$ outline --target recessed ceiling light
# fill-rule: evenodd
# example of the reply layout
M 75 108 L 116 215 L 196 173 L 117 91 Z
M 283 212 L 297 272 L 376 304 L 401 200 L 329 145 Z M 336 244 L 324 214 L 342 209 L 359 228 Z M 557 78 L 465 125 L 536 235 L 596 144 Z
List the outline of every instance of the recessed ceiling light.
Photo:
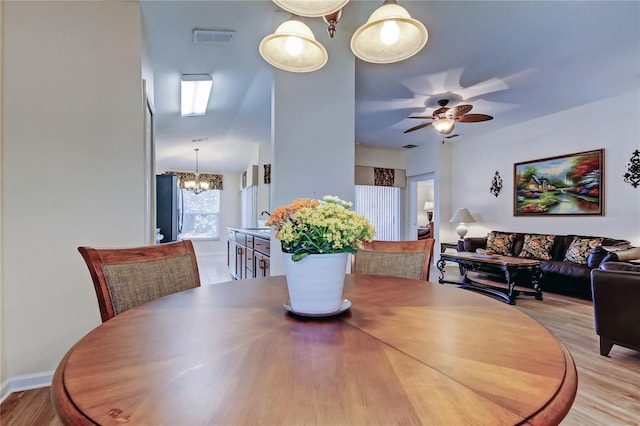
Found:
M 181 116 L 190 116 L 205 115 L 212 86 L 212 79 L 210 75 L 206 74 L 184 74 L 181 79 Z

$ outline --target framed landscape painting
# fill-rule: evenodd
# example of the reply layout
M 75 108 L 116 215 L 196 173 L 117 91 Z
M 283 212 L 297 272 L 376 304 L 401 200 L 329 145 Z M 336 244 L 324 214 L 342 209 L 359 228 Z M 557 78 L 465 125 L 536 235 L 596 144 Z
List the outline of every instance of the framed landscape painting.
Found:
M 600 149 L 559 156 L 546 158 L 514 164 L 514 216 L 590 215 L 604 215 L 604 149 Z

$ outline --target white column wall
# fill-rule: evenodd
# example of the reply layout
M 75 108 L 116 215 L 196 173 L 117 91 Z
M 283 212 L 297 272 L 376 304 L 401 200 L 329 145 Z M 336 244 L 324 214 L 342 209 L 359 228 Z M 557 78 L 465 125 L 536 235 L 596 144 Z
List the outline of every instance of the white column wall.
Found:
M 274 209 L 299 197 L 321 198 L 325 195 L 336 195 L 345 200 L 354 201 L 354 182 L 355 144 L 354 140 L 355 88 L 355 58 L 349 48 L 350 35 L 341 29 L 332 40 L 326 34 L 326 28 L 322 22 L 306 20 L 317 38 L 328 50 L 329 60 L 323 69 L 309 73 L 292 73 L 274 69 L 274 81 L 272 105 L 272 165 L 271 208 Z M 271 275 L 285 273 L 279 252 L 279 243 L 276 239 L 272 245 Z
M 141 19 L 139 2 L 36 2 L 4 2 L 3 54 L 4 62 L 2 102 L 4 117 L 2 172 L 3 231 L 2 235 L 3 269 L 3 356 L 9 377 L 54 370 L 63 354 L 84 334 L 100 323 L 96 298 L 89 273 L 77 249 L 81 245 L 110 246 L 144 245 L 144 230 L 143 113 L 141 67 Z
M 0 243 L 0 402 L 6 394 L 4 385 L 8 378 L 6 359 L 6 347 L 5 343 L 6 327 L 6 321 L 4 315 L 4 274 L 3 270 L 4 258 L 4 253 L 2 245 Z M 3 24 L 4 20 L 3 14 L 4 10 L 4 2 L 0 2 L 0 148 L 3 146 L 4 135 L 3 116 L 2 112 L 4 108 L 3 95 L 3 90 L 4 48 L 3 44 L 4 36 L 4 28 Z M 4 179 L 0 170 L 0 241 L 3 241 L 3 183 Z M 0 149 L 0 165 L 2 163 L 2 149 Z

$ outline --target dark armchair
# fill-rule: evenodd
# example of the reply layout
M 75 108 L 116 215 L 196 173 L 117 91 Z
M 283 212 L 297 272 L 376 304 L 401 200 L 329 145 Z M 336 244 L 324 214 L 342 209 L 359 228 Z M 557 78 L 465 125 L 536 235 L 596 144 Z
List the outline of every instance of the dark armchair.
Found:
M 622 262 L 604 262 L 599 269 L 591 270 L 591 281 L 594 311 L 595 331 L 600 337 L 600 354 L 607 357 L 613 344 L 640 351 L 640 311 L 637 307 L 640 303 L 640 266 Z

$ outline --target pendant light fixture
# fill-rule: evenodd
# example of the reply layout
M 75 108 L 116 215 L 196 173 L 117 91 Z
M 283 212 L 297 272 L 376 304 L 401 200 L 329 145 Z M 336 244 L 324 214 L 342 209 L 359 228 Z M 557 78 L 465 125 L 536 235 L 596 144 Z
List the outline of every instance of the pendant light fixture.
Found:
M 297 72 L 309 72 L 317 70 L 323 67 L 329 58 L 326 49 L 315 38 L 310 28 L 302 22 L 296 16 L 291 19 L 283 23 L 276 29 L 275 33 L 267 36 L 262 40 L 259 46 L 259 51 L 262 57 L 269 63 L 275 67 L 286 71 Z M 310 3 L 308 2 L 297 2 L 300 3 Z
M 428 37 L 427 28 L 420 22 L 412 18 L 408 12 L 394 0 L 385 0 L 384 4 L 373 12 L 366 23 L 355 32 L 351 40 L 351 49 L 356 56 L 364 61 L 374 63 L 392 63 L 404 60 L 418 53 L 426 44 Z
M 349 0 L 273 0 L 273 2 L 283 9 L 295 15 L 309 17 L 322 17 L 336 12 L 341 9 L 347 4 Z
M 186 180 L 182 182 L 182 187 L 195 193 L 196 195 L 200 193 L 209 189 L 209 182 L 204 181 L 200 181 L 200 175 L 198 167 L 198 154 L 199 148 L 195 148 L 194 150 L 196 154 L 196 162 L 195 179 L 191 180 Z

